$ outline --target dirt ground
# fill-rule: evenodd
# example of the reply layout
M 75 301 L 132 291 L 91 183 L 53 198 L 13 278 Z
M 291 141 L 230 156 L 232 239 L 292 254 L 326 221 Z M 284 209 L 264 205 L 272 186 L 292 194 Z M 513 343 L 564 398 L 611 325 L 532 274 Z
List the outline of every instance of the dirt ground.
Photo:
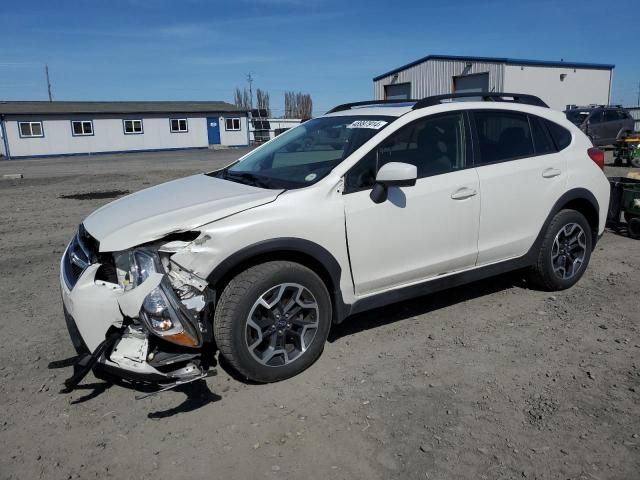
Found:
M 64 247 L 84 217 L 110 199 L 63 199 L 61 195 L 119 190 L 133 191 L 190 173 L 208 170 L 237 158 L 239 150 L 85 157 L 0 162 L 0 173 L 25 173 L 20 181 L 0 180 L 0 302 L 3 312 L 0 322 L 0 479 L 124 478 L 129 479 L 299 479 L 640 479 L 640 242 L 608 231 L 597 247 L 586 275 L 572 290 L 552 294 L 530 290 L 516 273 L 354 316 L 335 328 L 321 358 L 306 372 L 288 381 L 267 385 L 250 385 L 234 379 L 223 368 L 206 382 L 136 401 L 135 391 L 88 376 L 81 389 L 66 395 L 57 392 L 71 369 L 48 369 L 48 364 L 74 355 L 65 327 L 59 294 L 58 263 Z

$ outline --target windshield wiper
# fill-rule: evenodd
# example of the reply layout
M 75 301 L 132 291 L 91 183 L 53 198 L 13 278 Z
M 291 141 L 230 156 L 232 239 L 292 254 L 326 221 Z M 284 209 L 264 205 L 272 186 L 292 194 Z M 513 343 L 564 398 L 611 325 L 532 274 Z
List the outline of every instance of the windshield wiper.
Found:
M 254 186 L 262 188 L 271 188 L 270 183 L 263 177 L 261 177 L 249 172 L 231 172 L 225 169 L 223 178 L 237 181 L 240 183 L 248 184 Z

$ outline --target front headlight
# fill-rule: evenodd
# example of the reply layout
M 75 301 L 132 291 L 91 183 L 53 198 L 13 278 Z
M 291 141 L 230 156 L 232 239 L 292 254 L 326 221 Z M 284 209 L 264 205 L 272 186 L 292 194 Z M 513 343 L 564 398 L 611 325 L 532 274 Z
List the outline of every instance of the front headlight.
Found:
M 149 276 L 153 272 L 157 272 L 162 273 L 158 256 L 154 251 L 143 249 L 135 249 L 115 254 L 116 271 L 119 285 L 126 291 L 130 290 L 143 283 Z
M 150 332 L 170 342 L 189 347 L 198 347 L 202 343 L 195 327 L 195 319 L 190 318 L 190 314 L 182 305 L 175 293 L 166 275 L 157 287 L 152 290 L 145 298 L 140 309 L 139 317 Z M 122 252 L 116 256 L 116 266 L 119 283 L 126 292 L 140 285 L 153 273 L 165 274 L 158 255 L 155 251 L 147 249 L 136 249 L 130 251 Z

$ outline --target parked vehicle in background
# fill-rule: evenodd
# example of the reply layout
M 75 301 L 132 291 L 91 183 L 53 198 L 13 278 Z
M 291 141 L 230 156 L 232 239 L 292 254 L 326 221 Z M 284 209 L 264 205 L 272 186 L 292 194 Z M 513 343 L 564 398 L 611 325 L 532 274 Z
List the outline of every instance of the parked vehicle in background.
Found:
M 67 386 L 71 388 L 95 362 L 120 377 L 175 385 L 201 378 L 215 361 L 216 350 L 242 377 L 260 382 L 274 382 L 300 373 L 320 356 L 331 327 L 352 314 L 517 269 L 527 269 L 532 283 L 548 291 L 570 288 L 583 276 L 596 242 L 605 229 L 610 186 L 603 172 L 604 156 L 562 113 L 549 109 L 537 96 L 500 93 L 481 94 L 480 101 L 453 101 L 479 94 L 431 96 L 418 101 L 371 101 L 338 106 L 324 116 L 307 121 L 259 147 L 224 169 L 172 181 L 133 194 L 104 206 L 86 218 L 62 256 L 60 280 L 66 321 L 75 347 L 84 354 Z
M 594 146 L 600 146 L 611 145 L 622 139 L 634 130 L 634 120 L 630 114 L 623 108 L 619 106 L 589 106 L 587 107 L 576 107 L 565 111 L 568 120 L 580 128 L 591 140 Z

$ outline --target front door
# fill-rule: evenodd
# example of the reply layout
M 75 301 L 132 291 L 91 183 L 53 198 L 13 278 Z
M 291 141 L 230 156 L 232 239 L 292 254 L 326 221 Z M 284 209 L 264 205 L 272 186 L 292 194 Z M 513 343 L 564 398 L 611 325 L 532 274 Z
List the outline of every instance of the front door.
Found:
M 215 117 L 208 117 L 207 121 L 208 141 L 209 145 L 220 145 L 220 122 L 219 118 Z
M 476 261 L 480 198 L 478 177 L 469 160 L 470 144 L 465 118 L 462 113 L 449 113 L 421 119 L 401 128 L 365 157 L 346 174 L 344 196 L 347 238 L 353 277 L 357 296 L 422 281 L 429 278 L 474 266 Z M 417 185 L 410 187 L 389 187 L 387 201 L 375 204 L 369 197 L 377 171 L 382 164 L 394 161 L 416 165 L 418 173 Z

